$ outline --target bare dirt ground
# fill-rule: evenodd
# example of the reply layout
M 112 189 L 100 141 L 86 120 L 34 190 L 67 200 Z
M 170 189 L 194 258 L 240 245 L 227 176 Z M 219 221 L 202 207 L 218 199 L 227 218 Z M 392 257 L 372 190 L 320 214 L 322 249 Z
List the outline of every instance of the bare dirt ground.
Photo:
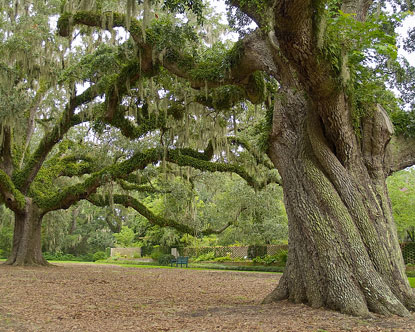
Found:
M 383 318 L 378 316 L 368 319 L 350 317 L 334 312 L 284 302 L 268 305 L 261 305 L 260 301 L 276 286 L 280 276 L 276 274 L 211 271 L 201 271 L 182 269 L 133 268 L 105 265 L 62 264 L 51 268 L 16 268 L 0 265 L 0 332 L 59 331 L 105 332 L 138 331 L 153 332 L 160 331 L 250 331 L 296 331 L 329 332 L 346 331 L 415 331 L 415 315 L 408 318 L 391 317 Z

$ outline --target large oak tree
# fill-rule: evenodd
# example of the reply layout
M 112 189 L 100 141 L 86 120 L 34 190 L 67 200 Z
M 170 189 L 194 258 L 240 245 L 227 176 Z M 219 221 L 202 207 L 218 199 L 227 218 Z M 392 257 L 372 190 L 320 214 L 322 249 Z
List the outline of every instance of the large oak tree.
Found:
M 393 125 L 382 103 L 386 100 L 379 91 L 369 90 L 371 81 L 380 84 L 364 64 L 365 52 L 372 47 L 387 58 L 393 56 L 387 46 L 378 47 L 390 39 L 372 7 L 377 4 L 381 12 L 381 5 L 370 1 L 334 1 L 277 0 L 273 1 L 230 1 L 241 17 L 248 16 L 261 28 L 245 35 L 222 59 L 201 59 L 166 41 L 160 48 L 159 39 L 150 28 L 143 34 L 142 25 L 134 21 L 127 27 L 123 16 L 111 13 L 111 24 L 128 28 L 137 46 L 141 71 L 152 74 L 156 68 L 162 67 L 174 74 L 189 81 L 194 89 L 213 88 L 231 83 L 242 88 L 244 97 L 256 102 L 260 91 L 256 71 L 264 71 L 278 81 L 279 89 L 274 99 L 268 153 L 282 178 L 287 212 L 289 219 L 289 255 L 286 270 L 277 288 L 266 298 L 266 302 L 284 299 L 306 303 L 314 307 L 325 307 L 356 315 L 366 315 L 370 312 L 404 315 L 415 308 L 414 295 L 406 278 L 385 182 L 386 177 L 392 172 L 414 164 L 413 142 L 398 132 L 394 135 Z M 61 34 L 69 34 L 70 24 L 102 27 L 102 15 L 89 12 L 61 15 L 60 24 Z M 343 28 L 350 27 L 351 33 L 336 28 L 337 24 Z M 162 49 L 164 57 L 155 57 Z
M 114 27 L 122 27 L 130 33 L 135 53 L 110 86 L 100 92 L 95 85 L 69 102 L 59 134 L 74 115 L 74 110 L 88 98 L 105 94 L 104 120 L 119 126 L 118 115 L 122 108 L 122 92 L 143 77 L 154 77 L 165 71 L 189 82 L 191 88 L 205 92 L 194 99 L 213 108 L 219 108 L 226 102 L 231 105 L 242 99 L 257 103 L 264 102 L 264 73 L 278 82 L 278 90 L 273 98 L 265 101 L 271 108 L 267 152 L 282 178 L 286 207 L 289 220 L 289 254 L 286 270 L 277 288 L 266 298 L 266 302 L 288 299 L 315 307 L 325 307 L 355 315 L 366 315 L 370 313 L 408 315 L 415 307 L 415 299 L 406 277 L 385 182 L 386 176 L 415 163 L 414 141 L 395 129 L 388 112 L 397 111 L 385 87 L 382 73 L 394 71 L 389 65 L 394 63 L 394 34 L 392 21 L 383 13 L 382 2 L 367 0 L 322 1 L 300 0 L 230 0 L 230 15 L 243 21 L 253 20 L 260 28 L 244 35 L 231 50 L 198 53 L 186 25 L 175 25 L 168 21 L 155 19 L 149 24 L 149 1 L 144 2 L 143 23 L 134 19 L 130 7 L 126 15 L 87 6 L 83 10 L 67 11 L 61 15 L 58 24 L 61 36 L 71 36 L 74 27 L 85 26 L 112 31 Z M 19 193 L 27 190 L 38 169 L 26 166 L 16 185 L 4 179 L 1 189 L 10 206 L 29 215 L 27 197 L 25 205 Z M 52 200 L 55 206 L 63 206 L 72 200 L 73 194 L 88 196 L 100 182 L 98 174 L 88 179 L 87 190 L 73 190 Z M 167 8 L 182 11 L 189 6 L 198 13 L 197 2 L 164 1 Z M 187 163 L 192 156 L 173 154 L 178 164 Z M 369 60 L 370 54 L 377 54 L 374 65 Z M 406 4 L 395 4 L 394 9 L 405 8 Z M 44 155 L 35 153 L 33 163 Z M 128 167 L 140 167 L 127 160 Z M 122 169 L 114 169 L 114 174 L 119 174 Z

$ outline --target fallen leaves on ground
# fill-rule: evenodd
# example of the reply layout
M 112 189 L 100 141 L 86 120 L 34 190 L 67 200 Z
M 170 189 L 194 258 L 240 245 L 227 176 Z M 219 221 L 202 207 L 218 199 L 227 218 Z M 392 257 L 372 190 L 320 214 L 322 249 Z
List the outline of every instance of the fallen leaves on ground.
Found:
M 338 332 L 342 331 L 369 332 L 379 331 L 386 332 L 414 331 L 415 316 L 404 318 L 375 316 L 369 319 L 346 316 L 336 312 L 313 308 L 285 301 L 262 306 L 261 301 L 276 285 L 280 277 L 279 274 L 191 270 L 184 268 L 163 269 L 155 268 L 136 268 L 105 265 L 60 264 L 54 267 L 24 268 L 0 265 L 0 332 L 29 332 L 33 331 L 58 332 L 80 331 L 84 332 L 139 331 L 148 332 L 171 331 L 189 332 L 218 331 L 263 331 L 300 332 L 304 331 L 319 332 Z

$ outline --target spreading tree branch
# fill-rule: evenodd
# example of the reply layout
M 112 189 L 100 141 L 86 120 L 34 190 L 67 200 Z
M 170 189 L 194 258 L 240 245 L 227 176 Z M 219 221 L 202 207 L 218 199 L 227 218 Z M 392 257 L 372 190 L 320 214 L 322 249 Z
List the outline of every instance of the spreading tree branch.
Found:
M 131 208 L 135 210 L 144 217 L 151 223 L 154 225 L 157 225 L 161 227 L 171 227 L 183 233 L 207 235 L 212 234 L 218 234 L 222 232 L 228 228 L 234 222 L 230 222 L 220 229 L 216 230 L 210 228 L 199 232 L 195 229 L 187 225 L 183 224 L 171 219 L 161 217 L 155 214 L 150 210 L 143 204 L 133 197 L 128 195 L 121 195 L 115 194 L 112 198 L 115 204 L 123 205 L 124 207 Z M 109 205 L 109 199 L 101 195 L 92 195 L 87 198 L 88 201 L 97 206 L 105 207 Z M 242 208 L 237 214 L 236 221 L 238 217 L 243 210 Z
M 74 115 L 75 109 L 85 103 L 93 100 L 99 93 L 94 85 L 85 90 L 82 94 L 71 99 L 69 103 L 66 105 L 65 110 L 58 124 L 53 128 L 51 132 L 45 134 L 35 151 L 29 158 L 22 170 L 14 173 L 13 176 L 13 181 L 23 194 L 27 193 L 30 186 L 40 169 L 47 156 L 55 145 L 58 143 L 72 126 L 78 123 L 78 121 L 74 121 Z M 76 119 L 79 120 L 78 116 Z
M 262 188 L 265 184 L 257 182 L 255 178 L 250 175 L 244 170 L 242 166 L 230 164 L 221 163 L 217 162 L 212 162 L 194 157 L 194 154 L 190 155 L 186 153 L 187 151 L 176 150 L 172 150 L 168 152 L 166 157 L 166 161 L 172 162 L 180 166 L 190 166 L 197 169 L 205 171 L 214 172 L 229 172 L 238 174 L 240 176 L 251 186 L 258 189 Z
M 146 153 L 139 152 L 135 154 L 129 159 L 111 166 L 106 167 L 99 171 L 91 174 L 89 177 L 82 182 L 68 187 L 61 192 L 55 194 L 51 197 L 45 198 L 38 202 L 39 206 L 43 209 L 44 213 L 59 209 L 66 209 L 76 202 L 82 199 L 86 199 L 91 194 L 95 192 L 97 188 L 104 184 L 117 179 L 122 178 L 139 169 L 144 169 L 148 164 L 158 162 L 162 157 L 162 149 L 152 149 L 145 152 Z
M 190 166 L 200 170 L 214 172 L 230 172 L 235 173 L 242 177 L 250 185 L 259 189 L 265 186 L 267 183 L 259 183 L 251 176 L 239 165 L 227 164 L 208 161 L 213 157 L 213 149 L 210 143 L 204 152 L 200 152 L 188 149 L 165 150 L 161 148 L 154 149 L 150 149 L 144 152 L 137 152 L 130 158 L 126 160 L 104 168 L 97 172 L 93 173 L 86 179 L 82 182 L 68 187 L 62 191 L 46 197 L 37 197 L 39 207 L 43 208 L 43 213 L 59 209 L 66 209 L 79 200 L 86 198 L 97 190 L 103 184 L 119 179 L 127 179 L 131 173 L 140 169 L 144 169 L 149 163 L 156 163 L 163 160 L 174 163 L 180 166 Z
M 169 46 L 157 44 L 157 38 L 151 38 L 151 27 L 145 31 L 150 36 L 144 40 L 139 21 L 132 19 L 128 28 L 126 24 L 125 15 L 117 13 L 100 14 L 82 11 L 74 14 L 66 13 L 62 14 L 58 21 L 58 29 L 61 36 L 69 36 L 71 29 L 71 25 L 85 25 L 110 30 L 114 27 L 123 27 L 129 31 L 139 50 L 138 60 L 140 69 L 144 76 L 150 77 L 157 74 L 160 66 L 166 68 L 169 72 L 185 79 L 190 82 L 191 86 L 196 89 L 217 87 L 228 84 L 235 84 L 247 89 L 247 98 L 255 100 L 258 96 L 252 96 L 250 91 L 255 81 L 251 76 L 257 71 L 264 71 L 272 75 L 279 75 L 273 60 L 275 55 L 265 35 L 259 30 L 247 36 L 233 47 L 222 59 L 221 72 L 212 72 L 218 68 L 212 68 L 211 64 L 196 61 L 193 55 L 183 53 L 183 49 L 179 49 L 180 45 Z M 113 100 L 109 104 L 116 105 L 115 94 Z M 112 26 L 108 26 L 107 22 L 112 22 Z M 161 56 L 162 51 L 165 56 Z
M 80 176 L 92 173 L 94 170 L 94 164 L 90 162 L 82 161 L 80 162 L 67 162 L 62 170 L 59 175 L 59 176 L 63 176 L 70 177 Z
M 111 125 L 119 129 L 124 136 L 130 139 L 137 139 L 144 136 L 150 132 L 157 129 L 163 128 L 166 124 L 166 119 L 164 114 L 157 115 L 155 114 L 150 114 L 148 118 L 141 118 L 137 126 L 133 121 L 132 121 L 124 117 L 125 111 L 120 108 L 111 118 L 105 117 L 104 120 L 106 123 Z
M 141 185 L 133 183 L 129 183 L 126 181 L 122 180 L 118 182 L 121 188 L 124 190 L 139 192 L 146 193 L 171 193 L 171 191 L 169 190 L 161 190 L 156 188 L 150 184 L 151 185 Z

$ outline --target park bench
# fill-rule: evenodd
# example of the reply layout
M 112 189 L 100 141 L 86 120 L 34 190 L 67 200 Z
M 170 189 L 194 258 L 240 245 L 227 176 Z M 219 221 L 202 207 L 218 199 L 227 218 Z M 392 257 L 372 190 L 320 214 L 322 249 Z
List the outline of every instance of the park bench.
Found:
M 188 257 L 186 256 L 178 256 L 177 258 L 173 258 L 171 261 L 171 265 L 172 267 L 174 263 L 175 264 L 177 268 L 178 267 L 180 263 L 180 267 L 183 267 L 184 264 L 187 268 L 188 266 Z

